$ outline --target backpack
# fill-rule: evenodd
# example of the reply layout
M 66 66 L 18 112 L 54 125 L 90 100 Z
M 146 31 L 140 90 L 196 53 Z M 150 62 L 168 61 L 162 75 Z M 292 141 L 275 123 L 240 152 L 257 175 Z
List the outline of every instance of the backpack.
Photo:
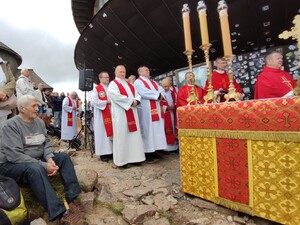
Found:
M 24 200 L 19 188 L 18 184 L 11 178 L 3 176 L 0 175 L 0 225 L 14 225 L 25 220 L 27 216 L 27 211 L 26 209 Z

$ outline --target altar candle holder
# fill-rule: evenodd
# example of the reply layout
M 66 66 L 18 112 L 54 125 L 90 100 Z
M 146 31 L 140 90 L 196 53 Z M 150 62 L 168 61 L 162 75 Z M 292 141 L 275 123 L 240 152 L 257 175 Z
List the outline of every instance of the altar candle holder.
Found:
M 216 101 L 217 97 L 214 93 L 214 90 L 212 85 L 212 81 L 211 79 L 212 77 L 210 69 L 209 56 L 209 50 L 211 46 L 210 42 L 209 44 L 209 39 L 207 23 L 207 17 L 206 12 L 207 8 L 205 2 L 203 1 L 199 1 L 198 4 L 197 9 L 199 17 L 200 29 L 202 44 L 200 47 L 203 50 L 205 59 L 207 75 L 208 82 L 209 86 L 208 85 L 207 93 L 204 97 L 205 103 L 217 102 Z
M 224 97 L 226 101 L 227 102 L 231 100 L 236 100 L 236 101 L 240 100 L 241 94 L 236 92 L 236 90 L 234 86 L 233 81 L 234 74 L 232 68 L 232 62 L 233 56 L 232 51 L 231 40 L 229 24 L 228 17 L 228 6 L 225 1 L 226 0 L 219 0 L 217 10 L 219 14 L 220 21 L 222 36 L 223 47 L 224 53 L 224 57 L 227 61 L 228 67 L 228 72 L 229 80 L 230 84 L 229 85 L 228 93 L 224 95 Z
M 237 92 L 236 91 L 235 87 L 233 83 L 234 71 L 233 73 L 232 65 L 233 55 L 229 56 L 225 56 L 224 58 L 226 59 L 228 67 L 228 73 L 230 84 L 229 83 L 228 93 L 224 95 L 226 102 L 230 101 L 235 100 L 237 101 L 241 99 L 241 94 Z

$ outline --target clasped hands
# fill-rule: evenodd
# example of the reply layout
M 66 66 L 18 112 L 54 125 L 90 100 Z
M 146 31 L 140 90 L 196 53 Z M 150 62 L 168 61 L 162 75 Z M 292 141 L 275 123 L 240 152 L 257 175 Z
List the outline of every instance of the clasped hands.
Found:
M 50 158 L 47 162 L 47 167 L 46 169 L 48 176 L 52 176 L 56 175 L 59 169 L 59 167 L 57 166 L 52 158 Z

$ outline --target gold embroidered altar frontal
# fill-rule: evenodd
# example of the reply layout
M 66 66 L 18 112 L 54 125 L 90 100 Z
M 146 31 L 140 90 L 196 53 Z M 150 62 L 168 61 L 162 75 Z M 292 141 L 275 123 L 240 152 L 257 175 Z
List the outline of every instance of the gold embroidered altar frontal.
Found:
M 180 150 L 182 181 L 183 192 L 188 193 L 230 208 L 284 224 L 299 225 L 300 219 L 300 97 L 285 99 L 275 99 L 247 101 L 184 107 L 178 108 Z

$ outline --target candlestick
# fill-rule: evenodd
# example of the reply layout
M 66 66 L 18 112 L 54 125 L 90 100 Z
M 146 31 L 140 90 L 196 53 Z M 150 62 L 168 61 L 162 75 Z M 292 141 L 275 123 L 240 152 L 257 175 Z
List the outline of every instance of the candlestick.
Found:
M 192 42 L 191 38 L 190 21 L 190 15 L 189 17 L 190 10 L 188 4 L 184 4 L 182 10 L 183 24 L 184 32 L 185 46 L 185 50 L 188 51 L 192 51 Z
M 223 47 L 224 52 L 224 56 L 232 56 L 231 36 L 230 31 L 228 17 L 228 7 L 225 1 L 226 0 L 220 0 L 218 3 L 218 7 L 217 9 L 219 13 L 220 22 L 222 35 Z
M 205 1 L 199 1 L 198 4 L 197 9 L 199 18 L 200 26 L 200 31 L 201 35 L 202 45 L 205 45 L 209 44 L 209 38 L 207 22 L 207 16 L 206 12 L 207 8 L 205 3 L 203 2 Z

